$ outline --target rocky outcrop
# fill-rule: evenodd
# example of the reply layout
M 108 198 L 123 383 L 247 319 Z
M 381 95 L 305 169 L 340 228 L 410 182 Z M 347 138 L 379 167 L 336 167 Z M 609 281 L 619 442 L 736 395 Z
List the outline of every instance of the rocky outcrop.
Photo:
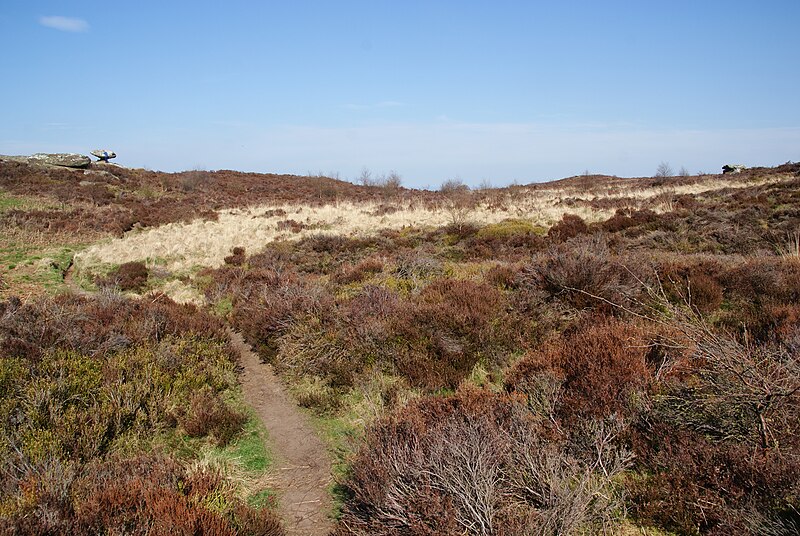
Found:
M 727 164 L 722 167 L 723 174 L 734 173 L 740 173 L 748 168 L 746 166 L 739 164 Z
M 42 166 L 52 166 L 79 169 L 87 168 L 92 163 L 92 159 L 87 156 L 75 153 L 37 153 L 29 156 L 10 156 L 0 154 L 0 160 L 4 160 L 12 162 L 18 162 L 22 164 L 30 164 Z
M 14 156 L 0 155 L 0 160 L 12 161 L 17 162 L 38 165 L 63 167 L 72 168 L 87 168 L 91 162 L 90 158 L 84 155 L 72 153 L 38 153 L 30 156 Z
M 74 153 L 37 153 L 29 157 L 29 162 L 55 166 L 73 168 L 84 168 L 89 166 L 91 159 L 87 156 Z
M 91 154 L 96 157 L 101 161 L 107 162 L 111 159 L 116 157 L 115 152 L 104 149 L 98 149 L 91 151 Z

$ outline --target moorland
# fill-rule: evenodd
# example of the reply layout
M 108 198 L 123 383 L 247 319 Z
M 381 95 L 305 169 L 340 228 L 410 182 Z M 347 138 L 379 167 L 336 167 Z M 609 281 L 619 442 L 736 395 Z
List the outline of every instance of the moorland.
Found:
M 11 534 L 223 534 L 447 535 L 600 534 L 797 534 L 800 530 L 800 163 L 749 169 L 737 174 L 623 178 L 588 174 L 545 183 L 472 190 L 454 179 L 434 191 L 406 189 L 396 180 L 355 184 L 320 175 L 295 176 L 216 171 L 166 173 L 99 163 L 80 171 L 0 160 L 0 532 Z M 311 500 L 293 499 L 302 489 L 280 476 L 292 454 L 291 437 L 322 450 L 314 454 L 329 478 L 302 481 L 320 492 Z M 308 525 L 297 505 L 321 512 L 325 520 Z M 296 419 L 297 436 L 286 436 L 280 419 Z M 284 393 L 275 399 L 257 394 L 268 387 Z

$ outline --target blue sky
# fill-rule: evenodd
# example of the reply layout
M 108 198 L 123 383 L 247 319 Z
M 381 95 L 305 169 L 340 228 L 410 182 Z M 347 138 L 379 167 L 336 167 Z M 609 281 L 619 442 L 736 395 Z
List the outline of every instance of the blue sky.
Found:
M 722 164 L 773 165 L 800 158 L 800 42 L 797 37 L 800 1 L 624 1 L 586 2 L 368 1 L 217 2 L 203 1 L 117 2 L 4 0 L 0 12 L 0 45 L 4 55 L 1 89 L 0 154 L 113 149 L 120 164 L 171 171 L 197 168 L 296 173 L 335 173 L 353 180 L 365 166 L 377 174 L 396 170 L 408 186 L 434 186 L 455 176 L 473 185 L 485 180 L 497 185 L 555 179 L 588 171 L 626 176 L 651 176 L 662 160 L 691 171 L 717 172 Z

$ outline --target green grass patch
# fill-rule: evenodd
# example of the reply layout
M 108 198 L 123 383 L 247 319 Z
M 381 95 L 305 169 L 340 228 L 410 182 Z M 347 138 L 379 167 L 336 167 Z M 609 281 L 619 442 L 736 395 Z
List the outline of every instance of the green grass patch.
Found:
M 217 468 L 236 486 L 241 497 L 254 507 L 275 506 L 276 490 L 263 487 L 262 481 L 266 472 L 272 467 L 274 459 L 267 446 L 268 432 L 254 411 L 245 404 L 241 391 L 237 389 L 226 392 L 225 401 L 237 411 L 245 411 L 249 417 L 242 430 L 232 441 L 223 447 L 218 447 L 210 437 L 192 438 L 185 434 L 179 427 L 167 430 L 154 441 L 151 448 L 157 450 L 162 448 L 176 457 L 188 463 L 199 462 Z
M 547 234 L 547 228 L 539 225 L 535 225 L 527 220 L 517 219 L 507 219 L 500 222 L 484 226 L 477 233 L 477 238 L 497 238 L 506 239 L 517 235 L 534 234 L 541 236 Z
M 81 244 L 52 245 L 44 248 L 19 242 L 11 242 L 0 247 L 0 273 L 9 291 L 13 292 L 16 284 L 35 285 L 50 293 L 58 293 L 66 288 L 63 281 L 65 272 L 69 267 L 76 252 L 86 246 Z
M 270 489 L 267 489 L 259 491 L 252 494 L 246 499 L 249 506 L 260 509 L 265 507 L 274 508 L 277 502 L 278 496 L 276 492 Z
M 11 210 L 31 210 L 35 209 L 44 210 L 49 210 L 62 208 L 63 204 L 50 200 L 38 197 L 28 196 L 13 195 L 6 191 L 0 190 L 0 213 Z
M 9 269 L 13 269 L 18 265 L 25 262 L 27 260 L 31 250 L 30 246 L 16 243 L 10 243 L 0 248 L 0 263 Z
M 227 459 L 237 464 L 250 476 L 261 476 L 272 464 L 272 457 L 266 446 L 267 431 L 256 415 L 250 410 L 250 416 L 240 436 L 225 447 L 216 449 L 220 457 Z
M 214 304 L 211 310 L 216 316 L 223 318 L 227 318 L 229 314 L 233 311 L 233 307 L 232 298 L 226 297 L 220 300 Z
M 328 490 L 333 500 L 333 517 L 338 518 L 345 502 L 348 498 L 348 491 L 341 483 L 345 481 L 350 471 L 350 465 L 357 450 L 360 446 L 366 427 L 373 423 L 387 411 L 392 411 L 397 408 L 387 408 L 379 401 L 382 397 L 380 393 L 403 381 L 399 378 L 384 374 L 376 374 L 370 382 L 340 395 L 340 403 L 337 410 L 322 412 L 306 409 L 305 411 L 318 435 L 322 440 L 331 456 L 333 481 Z M 402 392 L 398 408 L 407 402 L 420 394 L 404 385 L 400 388 Z
M 350 469 L 350 461 L 357 447 L 358 441 L 363 435 L 363 423 L 357 424 L 347 417 L 339 416 L 322 416 L 309 412 L 312 424 L 332 455 L 332 468 L 333 482 L 328 486 L 328 491 L 332 498 L 333 505 L 332 516 L 338 520 L 345 502 L 348 498 L 347 490 L 340 483 L 345 481 Z
M 237 411 L 245 412 L 248 418 L 239 434 L 225 446 L 219 447 L 210 437 L 193 438 L 184 433 L 179 427 L 168 429 L 154 440 L 154 448 L 163 448 L 180 458 L 188 461 L 200 458 L 214 461 L 216 463 L 233 467 L 236 473 L 246 478 L 259 478 L 271 466 L 273 459 L 266 446 L 268 435 L 267 431 L 253 410 L 245 403 L 240 389 L 237 387 L 223 392 L 223 398 L 228 406 Z
M 0 191 L 0 213 L 13 209 L 17 209 L 23 207 L 27 204 L 25 200 L 17 197 L 12 196 L 6 192 Z

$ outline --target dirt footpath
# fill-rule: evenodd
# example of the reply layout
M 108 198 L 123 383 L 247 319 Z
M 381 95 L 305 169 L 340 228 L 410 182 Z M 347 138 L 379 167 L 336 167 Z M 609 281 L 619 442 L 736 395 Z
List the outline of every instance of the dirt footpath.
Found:
M 262 363 L 239 333 L 230 332 L 231 340 L 241 356 L 241 363 L 244 368 L 241 381 L 246 401 L 257 413 L 268 430 L 271 450 L 275 458 L 271 483 L 279 491 L 279 508 L 289 535 L 325 536 L 332 530 L 333 524 L 328 516 L 332 507 L 328 489 L 331 479 L 331 459 L 325 447 L 310 425 L 307 418 L 290 399 L 270 366 Z
M 288 535 L 325 536 L 329 534 L 334 524 L 328 516 L 333 508 L 328 490 L 332 481 L 330 456 L 306 417 L 289 397 L 270 365 L 263 364 L 238 332 L 229 331 L 230 340 L 240 355 L 240 361 L 244 370 L 240 378 L 246 402 L 254 409 L 268 431 L 271 451 L 275 459 L 268 484 L 279 492 L 279 509 Z M 89 296 L 93 294 L 80 288 L 72 278 L 72 270 L 68 269 L 64 279 L 66 286 L 77 295 Z

